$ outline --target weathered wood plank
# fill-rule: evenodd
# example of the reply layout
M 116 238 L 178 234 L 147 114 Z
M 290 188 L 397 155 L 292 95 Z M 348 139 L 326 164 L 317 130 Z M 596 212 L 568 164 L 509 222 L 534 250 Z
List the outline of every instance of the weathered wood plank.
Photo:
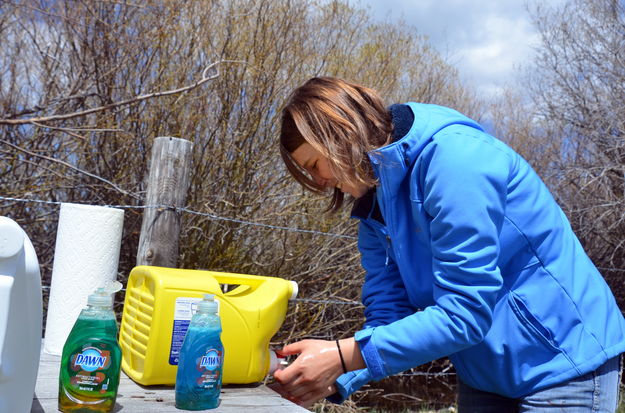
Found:
M 159 137 L 154 140 L 151 156 L 148 178 L 146 200 L 146 205 L 167 205 L 185 207 L 187 193 L 190 182 L 189 172 L 191 168 L 193 144 L 188 140 L 170 137 Z M 181 225 L 181 214 L 173 209 L 161 208 L 148 208 L 143 210 L 143 217 L 137 256 L 136 264 L 175 268 L 179 249 L 178 243 Z
M 275 392 L 263 385 L 257 384 L 247 386 L 237 385 L 223 387 L 220 406 L 213 412 L 238 413 L 248 410 L 257 413 L 288 413 L 309 412 L 302 408 L 281 397 Z M 179 413 L 182 411 L 175 408 L 175 396 L 173 387 L 165 386 L 142 386 L 135 383 L 122 372 L 120 379 L 120 384 L 114 412 L 142 413 L 147 412 L 170 413 Z M 60 365 L 60 357 L 42 353 L 34 399 L 30 413 L 42 413 L 57 412 L 58 382 L 58 377 Z

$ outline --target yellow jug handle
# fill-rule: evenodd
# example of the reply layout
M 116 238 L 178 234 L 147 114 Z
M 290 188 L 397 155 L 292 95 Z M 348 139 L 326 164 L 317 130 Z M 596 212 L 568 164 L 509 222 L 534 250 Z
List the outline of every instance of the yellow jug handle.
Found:
M 251 287 L 252 289 L 256 289 L 258 286 L 266 281 L 265 277 L 248 275 L 244 274 L 224 273 L 210 272 L 211 275 L 216 279 L 219 284 L 228 284 L 243 285 Z
M 239 286 L 232 290 L 225 293 L 223 294 L 226 296 L 231 297 L 235 297 L 240 296 L 252 291 L 252 288 L 248 285 L 239 285 Z
M 262 285 L 267 282 L 288 283 L 288 288 L 291 293 L 289 299 L 293 299 L 297 297 L 298 293 L 298 286 L 296 282 L 287 280 L 277 277 L 270 277 L 254 275 L 230 273 L 210 272 L 211 274 L 219 284 L 229 284 L 237 285 L 239 286 L 225 294 L 232 297 L 251 293 L 258 289 Z

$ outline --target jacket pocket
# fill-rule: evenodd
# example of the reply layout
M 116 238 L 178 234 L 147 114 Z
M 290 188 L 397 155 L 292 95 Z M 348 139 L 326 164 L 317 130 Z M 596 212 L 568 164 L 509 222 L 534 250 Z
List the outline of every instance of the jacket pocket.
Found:
M 527 307 L 521 298 L 512 291 L 510 291 L 508 302 L 519 323 L 527 329 L 536 337 L 542 341 L 548 347 L 557 352 L 561 351 L 558 345 L 555 341 L 552 334 L 531 312 Z

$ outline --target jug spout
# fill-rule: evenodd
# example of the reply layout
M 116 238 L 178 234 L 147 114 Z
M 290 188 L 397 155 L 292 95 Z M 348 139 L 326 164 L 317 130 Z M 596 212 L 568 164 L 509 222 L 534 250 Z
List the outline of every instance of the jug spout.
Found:
M 297 297 L 299 289 L 297 282 L 290 280 L 291 288 L 291 295 L 289 298 L 289 300 L 293 300 Z

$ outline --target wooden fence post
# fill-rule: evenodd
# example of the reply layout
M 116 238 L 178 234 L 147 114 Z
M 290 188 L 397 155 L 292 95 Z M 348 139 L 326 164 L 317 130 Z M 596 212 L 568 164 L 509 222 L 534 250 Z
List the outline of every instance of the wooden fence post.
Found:
M 161 205 L 181 207 L 186 206 L 186 197 L 190 181 L 189 173 L 191 168 L 193 143 L 187 140 L 171 137 L 156 137 L 152 149 L 149 171 L 146 200 L 146 205 Z M 148 208 L 144 209 L 136 264 L 176 268 L 179 249 L 179 239 L 181 224 L 181 213 L 176 211 L 172 208 Z

